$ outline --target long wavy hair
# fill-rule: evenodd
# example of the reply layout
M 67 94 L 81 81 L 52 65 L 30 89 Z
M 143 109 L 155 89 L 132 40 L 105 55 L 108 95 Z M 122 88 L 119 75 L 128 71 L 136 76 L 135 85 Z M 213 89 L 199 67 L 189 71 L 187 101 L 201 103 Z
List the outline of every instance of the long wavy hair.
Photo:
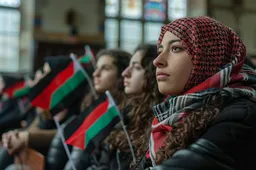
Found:
M 191 112 L 187 114 L 189 116 L 184 117 L 183 120 L 178 122 L 174 124 L 173 129 L 172 131 L 167 132 L 166 136 L 168 136 L 164 146 L 160 148 L 160 149 L 156 154 L 156 164 L 160 164 L 165 160 L 171 158 L 176 151 L 186 148 L 188 146 L 201 136 L 207 129 L 210 124 L 214 121 L 216 117 L 219 113 L 223 105 L 223 98 L 219 95 L 218 95 L 215 100 L 211 101 L 211 102 L 204 105 L 201 108 Z
M 131 139 L 132 144 L 135 149 L 137 158 L 142 157 L 145 153 L 147 151 L 150 131 L 151 123 L 154 117 L 152 110 L 152 106 L 157 103 L 161 101 L 163 97 L 158 90 L 155 74 L 155 68 L 153 65 L 153 61 L 157 55 L 157 49 L 155 45 L 144 44 L 146 45 L 139 45 L 134 52 L 141 51 L 143 56 L 141 62 L 142 67 L 145 71 L 144 76 L 143 92 L 140 94 L 134 96 L 130 96 L 129 106 L 131 106 L 131 110 L 126 114 L 124 115 L 127 122 L 127 130 Z M 129 152 L 129 147 L 126 138 L 125 134 L 121 128 L 115 128 L 105 141 L 110 144 L 112 149 L 118 149 L 124 152 Z
M 97 53 L 96 58 L 97 60 L 103 56 L 106 55 L 112 57 L 114 60 L 114 64 L 117 68 L 117 78 L 116 87 L 115 89 L 111 94 L 115 100 L 119 108 L 123 108 L 126 103 L 127 103 L 126 96 L 124 92 L 124 88 L 123 81 L 122 73 L 124 70 L 129 64 L 130 58 L 131 58 L 131 54 L 125 51 L 117 49 L 103 49 Z M 92 96 L 92 94 L 90 94 L 85 96 L 81 106 L 81 111 L 82 111 L 91 104 Z

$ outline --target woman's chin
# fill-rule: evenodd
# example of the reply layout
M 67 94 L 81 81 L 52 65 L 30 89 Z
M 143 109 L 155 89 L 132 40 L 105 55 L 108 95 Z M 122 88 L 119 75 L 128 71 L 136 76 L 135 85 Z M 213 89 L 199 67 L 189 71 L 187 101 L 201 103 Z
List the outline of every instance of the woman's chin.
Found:
M 174 88 L 170 88 L 172 87 L 165 85 L 167 86 L 161 85 L 158 84 L 158 88 L 160 93 L 167 96 L 169 95 L 174 96 L 178 95 L 182 92 L 179 90 Z
M 168 95 L 170 91 L 171 90 L 167 87 L 169 86 L 164 83 L 160 82 L 160 84 L 158 81 L 158 89 L 160 93 L 164 95 Z
M 126 93 L 124 94 L 130 95 L 132 92 L 129 87 L 125 87 L 124 92 Z
M 95 86 L 95 91 L 98 93 L 105 93 L 105 90 L 99 87 Z

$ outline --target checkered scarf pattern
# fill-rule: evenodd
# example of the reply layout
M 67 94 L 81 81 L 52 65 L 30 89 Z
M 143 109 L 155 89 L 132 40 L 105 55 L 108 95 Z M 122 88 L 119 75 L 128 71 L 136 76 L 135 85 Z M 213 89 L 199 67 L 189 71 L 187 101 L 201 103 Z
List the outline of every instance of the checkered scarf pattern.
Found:
M 185 89 L 187 90 L 197 85 L 217 73 L 222 66 L 228 63 L 231 63 L 235 56 L 240 61 L 244 60 L 246 53 L 245 47 L 241 40 L 238 36 L 233 30 L 214 20 L 208 17 L 202 16 L 204 17 L 186 18 L 176 20 L 169 24 L 165 25 L 162 27 L 160 36 L 158 41 L 158 45 L 160 45 L 164 36 L 167 31 L 171 32 L 179 38 L 186 49 L 187 52 L 191 57 L 193 64 L 191 75 L 186 85 Z
M 149 150 L 147 157 L 150 157 L 153 165 L 155 165 L 155 161 L 156 153 L 163 144 L 167 137 L 166 132 L 171 131 L 173 124 L 181 119 L 192 111 L 199 108 L 203 105 L 215 99 L 218 93 L 225 98 L 232 99 L 244 96 L 254 99 L 256 99 L 256 74 L 255 70 L 243 64 L 246 56 L 246 52 L 245 47 L 239 37 L 231 29 L 208 17 L 197 17 L 195 18 L 187 18 L 179 19 L 162 27 L 162 29 L 158 45 L 160 44 L 166 31 L 169 31 L 180 38 L 188 53 L 191 57 L 193 64 L 193 68 L 189 79 L 186 86 L 187 91 L 180 96 L 170 97 L 164 102 L 153 107 L 155 118 L 152 124 L 152 131 L 150 139 Z

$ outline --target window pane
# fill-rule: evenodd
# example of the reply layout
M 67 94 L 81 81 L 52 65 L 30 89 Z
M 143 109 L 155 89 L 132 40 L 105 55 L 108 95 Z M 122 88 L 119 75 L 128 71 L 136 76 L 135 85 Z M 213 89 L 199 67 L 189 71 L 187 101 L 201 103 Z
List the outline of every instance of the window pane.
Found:
M 159 21 L 163 21 L 165 20 L 166 6 L 166 0 L 157 0 L 159 1 L 153 0 L 146 0 L 144 7 L 145 11 L 145 18 L 146 20 Z
M 187 14 L 187 0 L 168 0 L 168 16 L 169 20 L 172 20 L 170 21 L 180 18 L 185 17 Z
M 122 0 L 121 3 L 122 3 L 121 12 L 122 17 L 138 19 L 142 17 L 142 1 L 140 0 Z
M 160 34 L 161 28 L 163 24 L 161 23 L 156 23 L 149 22 L 145 23 L 145 28 L 144 26 L 145 32 L 145 42 L 156 43 Z
M 122 20 L 121 23 L 121 38 L 122 40 L 129 39 L 137 40 L 141 40 L 142 30 L 142 25 L 140 21 L 134 21 L 126 20 Z
M 2 49 L 4 48 L 2 48 L 4 45 L 4 40 L 5 36 L 1 33 L 0 34 L 0 49 L 1 47 L 0 54 L 0 60 L 2 55 L 3 57 L 4 51 Z M 0 64 L 1 66 L 1 61 Z M 0 23 L 1 23 L 1 22 L 0 21 Z
M 0 33 L 0 62 L 0 71 L 5 71 L 10 72 L 17 71 L 19 66 L 19 42 L 20 36 L 19 38 L 20 28 L 20 13 L 18 10 L 8 9 L 4 9 L 0 8 L 0 28 L 1 26 Z
M 121 49 L 126 50 L 128 52 L 133 53 L 136 48 L 140 43 L 141 42 L 135 41 L 126 41 L 121 44 Z
M 110 17 L 114 17 L 118 16 L 119 8 L 119 1 L 117 0 L 106 0 L 105 12 L 106 16 Z
M 118 21 L 115 19 L 106 19 L 105 22 L 105 39 L 108 40 L 117 40 L 118 38 Z
M 111 48 L 118 48 L 118 44 L 117 41 L 106 41 L 106 48 L 110 49 Z
M 118 46 L 117 42 L 118 40 L 118 21 L 114 19 L 106 19 L 105 22 L 105 36 L 106 44 L 107 48 L 117 48 Z
M 0 6 L 11 7 L 19 7 L 20 5 L 20 1 L 22 0 L 0 0 Z
M 122 20 L 121 23 L 121 38 L 120 36 L 121 42 L 121 48 L 127 50 L 131 52 L 135 49 L 137 45 L 141 43 L 142 37 L 142 25 L 140 21 L 136 21 Z

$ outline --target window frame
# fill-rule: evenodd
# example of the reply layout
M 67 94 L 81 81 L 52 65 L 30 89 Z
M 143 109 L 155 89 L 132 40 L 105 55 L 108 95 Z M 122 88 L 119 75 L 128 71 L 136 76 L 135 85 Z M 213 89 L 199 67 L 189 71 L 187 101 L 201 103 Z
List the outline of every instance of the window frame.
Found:
M 145 24 L 148 23 L 156 23 L 163 24 L 163 25 L 168 23 L 172 21 L 173 20 L 169 20 L 169 13 L 168 4 L 169 0 L 165 0 L 165 4 L 166 10 L 165 15 L 165 19 L 164 21 L 146 20 L 145 17 L 145 9 L 144 7 L 146 0 L 141 0 L 142 2 L 141 8 L 142 12 L 142 16 L 140 19 L 132 18 L 123 17 L 121 14 L 122 12 L 122 0 L 118 0 L 119 9 L 118 12 L 118 16 L 115 17 L 107 16 L 105 12 L 104 13 L 105 22 L 108 19 L 113 19 L 117 20 L 118 25 L 117 40 L 117 47 L 115 48 L 120 48 L 122 43 L 121 32 L 121 22 L 122 20 L 137 21 L 141 22 L 142 27 L 141 31 L 141 42 L 138 42 L 138 44 L 147 42 L 145 40 Z M 188 12 L 188 1 L 186 0 L 186 9 Z M 107 45 L 107 41 L 105 38 L 106 43 Z

